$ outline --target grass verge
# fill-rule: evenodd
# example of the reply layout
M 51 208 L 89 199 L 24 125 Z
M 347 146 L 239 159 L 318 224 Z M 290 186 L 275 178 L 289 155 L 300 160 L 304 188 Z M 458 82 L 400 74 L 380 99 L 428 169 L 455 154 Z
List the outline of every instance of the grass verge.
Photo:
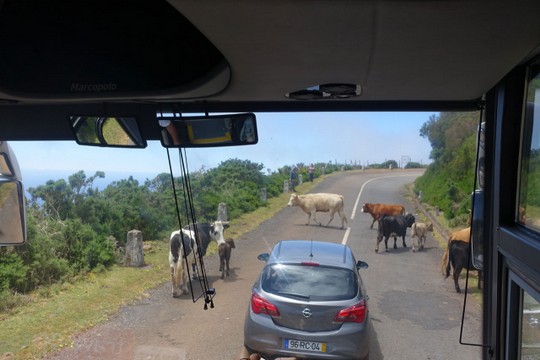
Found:
M 122 306 L 147 296 L 147 291 L 169 280 L 170 276 L 168 260 L 168 243 L 161 241 L 145 241 L 145 244 L 152 244 L 152 249 L 145 253 L 145 267 L 135 268 L 115 266 L 109 271 L 98 273 L 90 273 L 80 280 L 73 283 L 66 283 L 41 289 L 25 297 L 23 302 L 9 313 L 0 314 L 0 360 L 15 359 L 22 360 L 42 358 L 46 355 L 63 348 L 73 345 L 73 336 L 106 321 Z M 284 193 L 277 197 L 269 199 L 266 206 L 232 221 L 226 233 L 227 237 L 238 238 L 259 226 L 260 223 L 271 218 L 287 204 L 290 194 Z M 321 177 L 310 183 L 304 183 L 296 187 L 299 193 L 306 193 L 326 177 Z M 216 252 L 216 245 L 212 243 L 208 250 L 209 255 Z

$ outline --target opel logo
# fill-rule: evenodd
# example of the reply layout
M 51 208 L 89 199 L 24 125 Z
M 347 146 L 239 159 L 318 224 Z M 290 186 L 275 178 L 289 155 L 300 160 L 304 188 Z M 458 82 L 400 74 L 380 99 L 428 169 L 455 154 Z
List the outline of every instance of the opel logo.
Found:
M 312 312 L 309 308 L 305 308 L 302 312 L 302 315 L 306 318 L 307 318 L 311 317 L 312 313 Z

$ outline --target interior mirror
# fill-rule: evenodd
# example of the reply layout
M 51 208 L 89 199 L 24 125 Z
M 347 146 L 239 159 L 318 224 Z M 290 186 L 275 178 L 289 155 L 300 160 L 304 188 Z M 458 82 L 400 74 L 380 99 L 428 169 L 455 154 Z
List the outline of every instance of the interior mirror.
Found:
M 7 142 L 0 142 L 0 246 L 11 245 L 18 245 L 23 244 L 26 240 L 25 206 L 24 191 L 20 173 L 19 165 L 15 156 Z
M 258 140 L 256 121 L 255 113 L 244 113 L 242 114 L 218 115 L 210 115 L 195 117 L 158 117 L 159 124 L 163 128 L 162 133 L 161 142 L 164 147 L 180 147 L 184 148 L 207 147 L 226 146 L 249 145 L 256 144 Z
M 132 117 L 103 117 L 81 116 L 71 116 L 70 121 L 77 143 L 81 145 L 136 148 L 145 148 L 147 145 L 146 141 L 143 139 L 139 130 L 137 120 Z

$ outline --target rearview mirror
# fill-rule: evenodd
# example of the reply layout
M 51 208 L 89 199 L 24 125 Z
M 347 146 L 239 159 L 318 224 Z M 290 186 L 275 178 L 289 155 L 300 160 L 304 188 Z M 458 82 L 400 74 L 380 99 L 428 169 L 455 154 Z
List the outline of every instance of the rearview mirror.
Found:
M 141 136 L 136 119 L 132 117 L 104 117 L 82 116 L 71 116 L 70 121 L 77 143 L 81 145 L 116 147 L 139 148 L 145 148 L 147 145 L 146 141 Z
M 18 162 L 8 143 L 0 141 L 0 246 L 11 245 L 22 245 L 26 240 L 25 204 L 24 193 Z
M 258 140 L 256 121 L 255 113 L 245 113 L 243 114 L 215 115 L 210 115 L 194 117 L 158 117 L 159 122 L 162 127 L 162 133 L 161 142 L 164 147 L 180 147 L 185 148 L 208 147 L 226 146 L 249 145 L 256 144 Z

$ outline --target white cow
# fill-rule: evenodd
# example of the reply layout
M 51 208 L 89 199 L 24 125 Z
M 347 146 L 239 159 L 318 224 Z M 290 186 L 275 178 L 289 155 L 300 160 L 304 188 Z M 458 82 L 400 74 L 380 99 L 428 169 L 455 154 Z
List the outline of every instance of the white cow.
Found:
M 423 249 L 425 244 L 427 232 L 429 231 L 433 231 L 433 224 L 431 223 L 426 224 L 421 222 L 414 222 L 411 227 L 412 247 L 412 251 L 416 253 L 416 248 Z
M 341 227 L 343 230 L 345 222 L 348 226 L 348 221 L 343 209 L 344 207 L 344 200 L 343 196 L 339 194 L 323 193 L 316 193 L 314 194 L 309 194 L 303 195 L 291 194 L 288 206 L 299 206 L 304 212 L 308 214 L 308 220 L 306 224 L 308 226 L 312 216 L 313 216 L 313 221 L 319 225 L 323 225 L 316 219 L 316 212 L 330 212 L 330 218 L 326 226 L 332 221 L 336 212 L 338 213 L 342 221 Z
M 172 232 L 170 239 L 170 244 L 169 261 L 171 273 L 172 287 L 172 293 L 175 298 L 180 296 L 179 291 L 186 295 L 189 292 L 187 287 L 188 275 L 186 267 L 187 261 L 186 257 L 190 255 L 192 251 L 197 251 L 197 247 L 195 239 L 195 233 L 191 230 L 182 229 Z

